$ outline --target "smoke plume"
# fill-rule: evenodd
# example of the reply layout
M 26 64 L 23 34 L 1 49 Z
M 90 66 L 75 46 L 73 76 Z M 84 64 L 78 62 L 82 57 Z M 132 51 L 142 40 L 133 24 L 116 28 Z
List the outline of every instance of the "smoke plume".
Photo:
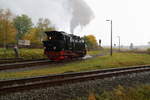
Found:
M 72 11 L 72 17 L 70 23 L 70 29 L 71 33 L 74 33 L 75 28 L 78 26 L 80 26 L 82 28 L 88 24 L 90 23 L 90 22 L 94 17 L 94 15 L 91 9 L 87 4 L 85 1 L 81 0 L 68 0 L 70 3 L 70 7 Z
M 3 9 L 9 8 L 13 13 L 17 15 L 26 14 L 30 17 L 31 17 L 33 22 L 36 23 L 37 23 L 38 19 L 41 18 L 46 18 L 50 19 L 52 24 L 58 29 L 64 31 L 73 33 L 76 28 L 76 27 L 80 26 L 81 28 L 85 26 L 90 23 L 90 22 L 94 17 L 94 15 L 91 9 L 84 0 L 0 0 L 0 8 L 5 8 Z

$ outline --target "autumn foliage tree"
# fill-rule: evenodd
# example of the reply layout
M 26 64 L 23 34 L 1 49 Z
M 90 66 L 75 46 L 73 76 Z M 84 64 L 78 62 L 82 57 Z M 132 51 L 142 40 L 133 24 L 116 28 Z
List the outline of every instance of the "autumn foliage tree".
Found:
M 44 32 L 45 31 L 50 31 L 55 30 L 55 28 L 51 26 L 51 24 L 50 20 L 46 18 L 47 19 L 40 18 L 37 23 L 36 27 L 33 28 L 29 30 L 27 34 L 24 34 L 26 35 L 22 38 L 25 40 L 31 40 L 29 41 L 33 44 L 39 44 L 37 45 L 42 44 L 42 41 L 46 36 Z
M 89 50 L 96 49 L 98 46 L 98 42 L 97 44 L 96 37 L 93 35 L 88 35 L 83 37 L 87 46 L 88 51 Z
M 37 28 L 33 28 L 29 30 L 27 34 L 24 35 L 23 39 L 26 40 L 31 40 L 29 41 L 33 44 L 41 44 L 40 37 L 38 33 L 39 33 L 39 29 Z
M 0 45 L 5 44 L 6 45 L 11 43 L 11 44 L 16 42 L 16 37 L 15 39 L 16 35 L 16 30 L 14 26 L 13 25 L 13 21 L 12 23 L 13 16 L 10 10 L 9 9 L 5 9 L 4 11 L 4 9 L 0 9 Z
M 0 46 L 4 45 L 6 48 L 6 45 L 13 44 L 18 42 L 17 40 L 21 39 L 26 40 L 30 40 L 30 43 L 33 44 L 42 44 L 42 40 L 45 38 L 45 34 L 44 31 L 49 31 L 56 30 L 54 26 L 53 27 L 51 21 L 47 18 L 43 19 L 45 18 L 39 18 L 39 19 L 35 26 L 34 27 L 32 21 L 30 17 L 28 17 L 28 15 L 23 14 L 19 16 L 14 16 L 9 9 L 0 9 Z
M 44 30 L 45 31 L 50 31 L 55 30 L 55 27 L 52 26 L 51 22 L 48 18 L 42 19 L 44 18 L 39 18 L 38 22 L 37 23 L 37 27 L 39 31 L 38 32 L 39 37 L 40 35 L 41 41 L 45 36 Z

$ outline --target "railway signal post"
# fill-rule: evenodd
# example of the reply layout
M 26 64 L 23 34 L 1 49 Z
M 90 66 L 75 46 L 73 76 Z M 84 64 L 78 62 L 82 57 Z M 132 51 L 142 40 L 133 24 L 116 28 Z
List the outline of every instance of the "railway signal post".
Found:
M 112 52 L 113 54 L 112 49 L 112 20 L 107 20 L 105 21 L 110 21 L 111 25 L 111 39 L 110 43 L 111 41 L 110 45 L 111 43 L 110 48 L 110 54 L 112 57 Z

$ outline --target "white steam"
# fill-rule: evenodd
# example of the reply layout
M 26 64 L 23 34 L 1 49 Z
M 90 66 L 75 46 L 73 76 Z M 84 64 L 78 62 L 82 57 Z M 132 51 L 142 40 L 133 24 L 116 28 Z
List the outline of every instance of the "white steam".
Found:
M 70 4 L 69 5 L 72 10 L 72 17 L 70 23 L 70 29 L 71 33 L 74 33 L 75 28 L 78 26 L 80 26 L 82 28 L 88 24 L 90 23 L 90 22 L 94 17 L 94 15 L 92 11 L 85 1 L 81 0 L 69 0 Z
M 17 15 L 26 14 L 30 17 L 31 17 L 34 23 L 36 23 L 38 20 L 38 18 L 46 18 L 50 19 L 53 24 L 54 25 L 60 30 L 69 32 L 69 30 L 72 34 L 76 28 L 76 27 L 80 26 L 82 28 L 88 24 L 90 23 L 90 22 L 94 17 L 94 15 L 92 11 L 85 1 L 83 0 L 0 0 L 0 8 L 9 8 L 13 13 Z

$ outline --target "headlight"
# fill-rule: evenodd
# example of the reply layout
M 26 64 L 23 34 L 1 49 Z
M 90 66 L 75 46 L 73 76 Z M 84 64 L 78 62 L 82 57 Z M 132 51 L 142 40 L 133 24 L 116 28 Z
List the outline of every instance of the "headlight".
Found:
M 53 49 L 55 50 L 56 48 L 54 45 Z

